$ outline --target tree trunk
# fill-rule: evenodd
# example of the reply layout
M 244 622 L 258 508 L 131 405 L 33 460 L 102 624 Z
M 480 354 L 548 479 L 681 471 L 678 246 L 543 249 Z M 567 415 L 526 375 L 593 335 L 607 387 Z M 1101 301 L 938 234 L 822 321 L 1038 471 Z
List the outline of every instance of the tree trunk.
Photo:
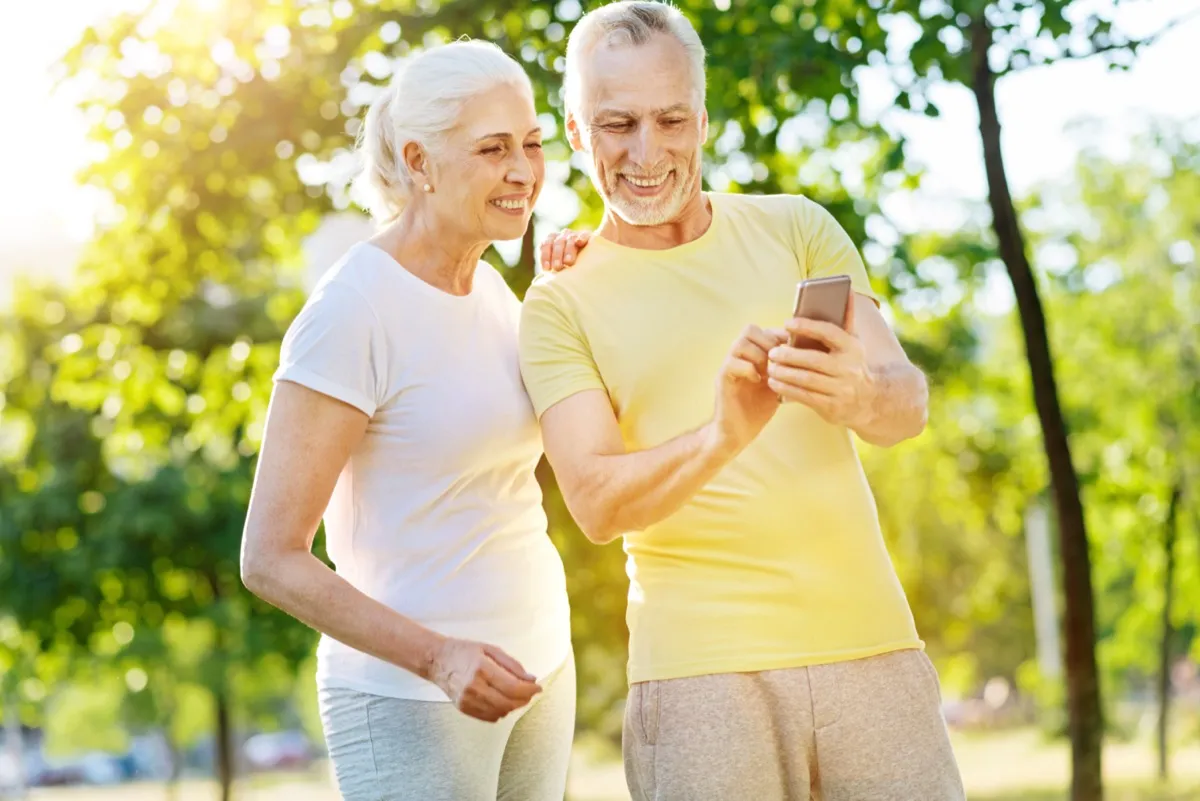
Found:
M 170 763 L 170 772 L 166 780 L 164 789 L 166 801 L 176 801 L 179 797 L 179 781 L 182 774 L 182 756 L 169 735 L 165 737 Z
M 16 773 L 16 783 L 13 789 L 15 799 L 25 799 L 28 793 L 27 778 L 25 768 L 25 752 L 22 726 L 20 721 L 18 703 L 11 697 L 4 699 L 8 702 L 4 711 L 4 726 L 5 742 Z
M 513 284 L 514 289 L 522 298 L 535 276 L 535 263 L 537 255 L 533 221 L 531 220 L 522 238 L 521 250 L 515 268 L 518 273 L 519 277 Z
M 215 718 L 215 765 L 222 801 L 231 801 L 233 781 L 236 769 L 234 758 L 235 754 L 229 702 L 227 676 L 230 650 L 228 630 L 218 622 L 217 633 L 217 645 L 219 670 L 213 691 Z M 221 603 L 223 596 L 221 581 L 214 570 L 206 574 L 216 602 Z
M 216 722 L 216 737 L 215 748 L 216 771 L 221 793 L 221 801 L 230 801 L 232 793 L 232 785 L 234 774 L 233 747 L 228 700 L 225 688 L 221 687 L 214 694 Z
M 1030 368 L 1035 403 L 1041 425 L 1058 519 L 1064 595 L 1064 633 L 1068 715 L 1072 754 L 1071 801 L 1102 801 L 1101 767 L 1103 724 L 1095 653 L 1094 606 L 1088 541 L 1077 477 L 1071 457 L 1065 422 L 1059 402 L 1044 314 L 1008 184 L 1002 157 L 1000 129 L 994 90 L 995 77 L 986 57 L 993 38 L 990 27 L 982 18 L 972 24 L 973 77 L 972 86 L 978 106 L 990 205 L 1000 252 L 1014 288 Z
M 1163 583 L 1162 630 L 1160 648 L 1160 668 L 1158 686 L 1158 706 L 1159 710 L 1157 738 L 1158 754 L 1158 773 L 1161 780 L 1167 781 L 1169 772 L 1168 737 L 1168 719 L 1170 695 L 1171 640 L 1173 635 L 1171 616 L 1174 589 L 1175 549 L 1178 510 L 1183 488 L 1177 483 L 1171 494 L 1165 526 L 1164 538 L 1165 565 Z

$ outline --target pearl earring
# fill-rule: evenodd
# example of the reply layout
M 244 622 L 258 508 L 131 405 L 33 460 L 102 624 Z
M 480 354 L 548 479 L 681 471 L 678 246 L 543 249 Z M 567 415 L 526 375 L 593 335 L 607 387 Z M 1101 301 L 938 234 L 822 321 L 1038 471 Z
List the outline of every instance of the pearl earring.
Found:
M 430 184 L 426 182 L 423 186 L 423 191 L 427 193 L 428 193 L 432 192 L 432 188 Z

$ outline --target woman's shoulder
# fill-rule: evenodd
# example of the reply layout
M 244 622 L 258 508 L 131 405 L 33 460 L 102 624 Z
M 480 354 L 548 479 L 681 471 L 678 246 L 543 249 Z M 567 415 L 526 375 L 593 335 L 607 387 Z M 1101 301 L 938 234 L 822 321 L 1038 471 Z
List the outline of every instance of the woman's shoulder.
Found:
M 371 291 L 389 269 L 388 261 L 392 260 L 389 255 L 367 241 L 361 241 L 350 247 L 322 276 L 318 283 L 340 283 L 363 292 L 369 297 Z
M 360 244 L 353 247 L 319 277 L 309 292 L 305 306 L 305 314 L 326 317 L 353 317 L 364 316 L 371 322 L 380 317 L 372 298 L 379 298 L 377 283 L 378 267 L 371 265 L 375 258 L 368 252 L 364 252 Z
M 519 302 L 515 293 L 508 282 L 505 275 L 501 270 L 485 260 L 479 260 L 475 277 L 475 285 L 491 296 L 497 297 L 504 302 Z

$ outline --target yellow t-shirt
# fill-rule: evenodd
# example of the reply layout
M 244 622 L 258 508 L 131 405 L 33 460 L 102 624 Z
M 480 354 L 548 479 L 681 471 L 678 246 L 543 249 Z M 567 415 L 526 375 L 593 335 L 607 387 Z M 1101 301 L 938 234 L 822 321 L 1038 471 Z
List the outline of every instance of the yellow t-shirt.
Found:
M 646 530 L 626 534 L 631 682 L 720 673 L 756 671 L 842 661 L 923 645 L 881 536 L 875 503 L 847 429 L 828 424 L 801 404 L 784 404 L 756 440 L 676 513 Z M 539 278 L 529 290 L 523 307 L 520 344 L 523 377 L 539 418 L 550 406 L 582 390 L 597 389 L 608 393 L 629 450 L 646 450 L 707 423 L 714 411 L 716 375 L 729 350 L 745 325 L 781 326 L 790 316 L 799 279 L 848 273 L 857 292 L 872 296 L 863 263 L 847 234 L 826 210 L 804 197 L 710 194 L 713 216 L 711 227 L 696 240 L 668 250 L 635 250 L 595 236 L 571 270 Z

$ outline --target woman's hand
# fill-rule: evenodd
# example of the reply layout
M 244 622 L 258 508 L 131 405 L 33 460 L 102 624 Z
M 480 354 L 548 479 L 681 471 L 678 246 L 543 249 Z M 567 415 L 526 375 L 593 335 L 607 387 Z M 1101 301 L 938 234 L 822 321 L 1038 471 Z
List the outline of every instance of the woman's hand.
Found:
M 488 722 L 495 722 L 511 712 L 524 706 L 542 689 L 531 675 L 513 658 L 497 647 L 478 642 L 449 638 L 444 641 L 435 658 L 430 674 L 430 679 L 443 690 L 459 710 L 471 717 Z
M 541 267 L 544 272 L 558 272 L 573 265 L 579 253 L 590 242 L 591 232 L 577 232 L 570 230 L 564 230 L 548 235 L 541 244 Z

